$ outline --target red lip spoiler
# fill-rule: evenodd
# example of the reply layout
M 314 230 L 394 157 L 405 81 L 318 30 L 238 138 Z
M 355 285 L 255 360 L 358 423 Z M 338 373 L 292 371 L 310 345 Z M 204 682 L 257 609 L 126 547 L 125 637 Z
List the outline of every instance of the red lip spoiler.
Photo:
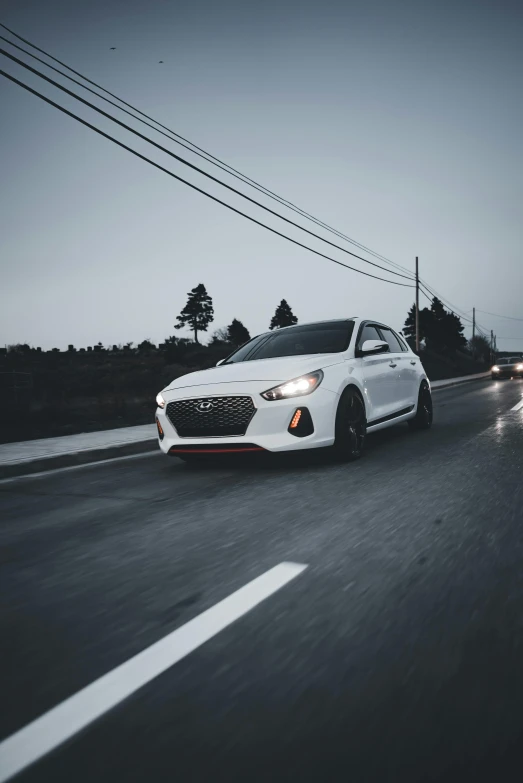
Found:
M 266 450 L 258 446 L 246 446 L 244 447 L 238 447 L 224 448 L 220 447 L 216 448 L 203 448 L 198 447 L 194 448 L 185 448 L 171 447 L 168 453 L 172 455 L 181 454 L 228 454 L 252 452 L 262 452 Z

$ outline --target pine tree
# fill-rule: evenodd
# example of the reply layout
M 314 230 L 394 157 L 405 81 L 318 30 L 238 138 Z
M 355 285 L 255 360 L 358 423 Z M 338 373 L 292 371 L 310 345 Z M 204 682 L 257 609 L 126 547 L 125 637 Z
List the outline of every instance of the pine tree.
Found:
M 409 311 L 406 319 L 404 325 L 403 331 L 406 337 L 410 338 L 415 339 L 416 333 L 416 307 L 414 303 Z
M 207 331 L 208 326 L 214 319 L 214 313 L 212 299 L 208 294 L 204 285 L 199 283 L 188 295 L 188 299 L 184 308 L 177 317 L 179 323 L 175 325 L 176 330 L 188 325 L 193 329 L 195 342 L 198 343 L 198 331 Z
M 463 334 L 464 330 L 464 327 L 459 317 L 453 313 L 446 313 L 446 316 L 443 322 L 444 332 L 444 342 L 446 350 L 452 353 L 467 345 L 467 341 Z
M 296 324 L 298 321 L 297 317 L 294 315 L 290 306 L 285 299 L 282 299 L 276 310 L 274 315 L 271 320 L 269 328 L 271 330 Z
M 431 330 L 431 325 L 433 321 L 433 315 L 430 309 L 424 308 L 419 311 L 419 334 L 420 342 L 426 339 Z M 403 330 L 410 343 L 414 343 L 416 335 L 416 311 L 415 304 L 413 304 L 408 313 Z
M 434 297 L 429 311 L 430 316 L 427 320 L 426 329 L 426 339 L 427 347 L 439 353 L 444 352 L 446 347 L 445 330 L 445 321 L 447 313 L 441 301 L 436 297 Z
M 240 346 L 247 342 L 251 339 L 249 332 L 242 322 L 234 318 L 232 322 L 228 327 L 227 332 L 229 341 L 236 346 Z

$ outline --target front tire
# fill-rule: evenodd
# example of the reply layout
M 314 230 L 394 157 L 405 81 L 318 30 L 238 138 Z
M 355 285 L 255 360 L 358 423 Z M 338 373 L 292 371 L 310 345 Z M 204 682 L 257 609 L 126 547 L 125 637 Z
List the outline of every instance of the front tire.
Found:
M 428 384 L 424 381 L 421 385 L 419 390 L 417 408 L 415 417 L 407 421 L 409 426 L 413 430 L 427 430 L 431 428 L 433 420 L 433 407 L 431 393 Z
M 335 442 L 333 448 L 335 459 L 341 462 L 349 462 L 360 458 L 363 454 L 366 437 L 366 422 L 365 407 L 362 399 L 356 389 L 348 388 L 343 392 L 337 409 L 335 425 Z

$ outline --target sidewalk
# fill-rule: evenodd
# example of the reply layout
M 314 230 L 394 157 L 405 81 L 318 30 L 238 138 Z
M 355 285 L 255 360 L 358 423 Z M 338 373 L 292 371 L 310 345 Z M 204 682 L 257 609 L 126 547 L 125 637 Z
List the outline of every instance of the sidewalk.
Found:
M 149 425 L 145 425 L 52 438 L 4 444 L 0 444 L 0 479 L 28 475 L 58 468 L 97 462 L 117 457 L 153 452 L 159 450 L 155 423 Z M 430 387 L 434 390 L 490 377 L 490 372 L 433 382 Z
M 144 425 L 103 431 L 28 441 L 0 444 L 0 479 L 29 474 L 52 469 L 101 461 L 107 459 L 158 450 L 157 429 L 155 424 Z

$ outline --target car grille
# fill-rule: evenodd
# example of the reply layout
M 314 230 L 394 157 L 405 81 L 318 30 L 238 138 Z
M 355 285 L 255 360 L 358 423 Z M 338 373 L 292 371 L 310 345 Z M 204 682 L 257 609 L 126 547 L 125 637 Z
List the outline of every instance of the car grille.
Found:
M 241 436 L 245 434 L 247 428 L 255 413 L 256 409 L 250 396 L 229 396 L 227 397 L 204 397 L 186 400 L 181 400 L 168 403 L 166 410 L 167 416 L 180 437 L 202 437 Z

